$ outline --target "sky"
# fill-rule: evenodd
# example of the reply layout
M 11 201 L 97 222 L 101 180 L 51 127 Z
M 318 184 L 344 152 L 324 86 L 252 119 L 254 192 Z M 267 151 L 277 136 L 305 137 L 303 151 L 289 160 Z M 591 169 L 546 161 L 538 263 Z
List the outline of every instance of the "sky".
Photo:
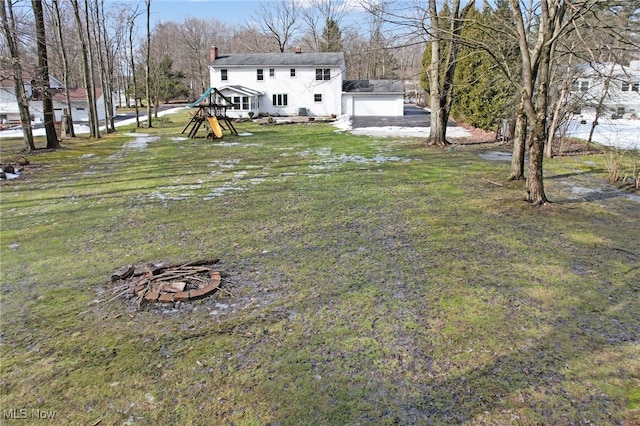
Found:
M 229 25 L 237 24 L 242 25 L 251 20 L 252 16 L 257 14 L 261 4 L 275 3 L 278 0 L 151 0 L 151 26 L 153 27 L 156 23 L 171 21 L 182 22 L 185 18 L 192 17 L 203 19 L 215 19 Z M 146 5 L 145 0 L 106 0 L 106 4 L 127 4 L 132 6 L 139 5 L 140 10 L 146 10 Z M 345 0 L 356 5 L 358 0 Z
M 249 17 L 258 10 L 260 4 L 269 1 L 237 0 L 233 1 L 225 0 L 152 0 L 151 5 L 151 16 L 152 26 L 155 22 L 166 21 L 173 21 L 182 22 L 185 18 L 192 17 L 203 19 L 215 19 L 230 25 L 235 24 L 243 24 L 251 18 Z

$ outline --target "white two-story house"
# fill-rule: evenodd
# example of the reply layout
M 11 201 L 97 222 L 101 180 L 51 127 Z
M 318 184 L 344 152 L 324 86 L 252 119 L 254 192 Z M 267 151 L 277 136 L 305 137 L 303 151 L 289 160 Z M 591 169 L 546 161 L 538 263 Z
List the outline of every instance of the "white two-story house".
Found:
M 583 64 L 577 67 L 577 76 L 571 89 L 573 99 L 581 113 L 593 113 L 599 104 L 601 109 L 601 114 L 613 117 L 640 117 L 640 61 L 630 61 L 629 67 L 613 63 L 599 63 Z
M 343 52 L 302 52 L 298 47 L 294 53 L 238 53 L 222 54 L 215 46 L 209 50 L 209 66 L 211 87 L 215 88 L 231 101 L 232 105 L 227 110 L 227 116 L 235 118 L 253 115 L 281 115 L 326 116 L 346 114 L 357 115 L 402 116 L 404 92 L 401 82 L 391 82 L 387 80 L 376 80 L 352 81 L 346 80 L 346 67 Z M 215 103 L 223 103 L 219 98 Z
M 232 101 L 233 106 L 227 109 L 228 117 L 246 117 L 251 110 L 254 114 L 289 115 L 309 115 L 324 116 L 333 114 L 337 115 L 341 114 L 341 101 L 342 83 L 345 72 L 344 53 L 327 52 L 323 53 L 301 53 L 298 49 L 297 53 L 250 53 L 220 54 L 217 48 L 210 48 L 210 84 Z

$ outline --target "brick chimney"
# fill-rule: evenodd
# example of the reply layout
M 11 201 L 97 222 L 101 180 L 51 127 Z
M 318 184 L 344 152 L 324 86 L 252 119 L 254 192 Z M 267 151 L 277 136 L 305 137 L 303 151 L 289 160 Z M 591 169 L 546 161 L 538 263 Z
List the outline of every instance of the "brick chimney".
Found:
M 219 55 L 218 47 L 210 47 L 209 52 L 209 63 L 213 63 L 215 60 Z
M 301 54 L 302 52 L 301 48 L 300 46 L 296 46 L 295 49 L 295 53 L 297 54 Z

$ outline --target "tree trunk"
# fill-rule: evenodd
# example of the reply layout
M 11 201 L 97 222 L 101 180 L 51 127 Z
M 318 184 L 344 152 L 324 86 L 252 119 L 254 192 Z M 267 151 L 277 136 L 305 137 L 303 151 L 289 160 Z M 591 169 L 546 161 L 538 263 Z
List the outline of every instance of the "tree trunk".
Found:
M 92 137 L 101 138 L 100 132 L 99 117 L 97 109 L 97 96 L 95 84 L 96 79 L 94 74 L 95 70 L 94 57 L 94 44 L 91 35 L 89 20 L 89 4 L 88 0 L 85 0 L 85 12 L 86 34 L 87 36 L 86 41 L 88 49 L 88 60 L 89 72 L 90 90 L 87 86 L 87 90 L 90 96 L 89 112 L 92 118 L 90 122 L 90 127 L 92 127 Z
M 441 107 L 442 92 L 440 74 L 441 51 L 442 31 L 438 16 L 437 8 L 435 0 L 429 0 L 429 12 L 431 19 L 431 25 L 433 33 L 431 40 L 431 58 L 428 70 L 430 101 L 430 123 L 429 145 L 445 146 L 449 144 L 446 139 L 446 120 L 443 116 L 443 110 Z
M 133 89 L 132 91 L 133 93 L 135 112 L 136 128 L 140 128 L 140 116 L 137 93 L 137 82 L 136 75 L 135 60 L 133 46 L 133 37 L 135 22 L 137 10 L 133 11 L 129 21 L 129 56 Z M 129 97 L 127 94 L 127 104 Z
M 535 104 L 536 111 L 535 118 L 531 125 L 529 157 L 529 166 L 527 184 L 527 200 L 535 205 L 543 205 L 549 202 L 544 191 L 543 176 L 544 145 L 547 138 L 547 129 L 546 124 L 548 108 L 548 90 L 550 79 L 550 74 L 551 44 L 547 42 L 540 51 L 540 55 L 538 69 L 538 81 Z
M 550 64 L 554 50 L 555 41 L 561 28 L 566 8 L 566 3 L 555 0 L 544 0 L 540 2 L 540 14 L 537 35 L 533 49 L 528 45 L 530 33 L 525 27 L 520 1 L 515 0 L 509 0 L 512 14 L 518 36 L 522 66 L 522 80 L 521 89 L 522 103 L 531 129 L 530 133 L 529 164 L 526 200 L 536 205 L 542 205 L 549 202 L 544 192 L 543 175 L 544 144 L 546 140 L 546 122 L 548 110 L 548 101 L 550 77 Z
M 45 148 L 52 149 L 60 148 L 55 127 L 55 117 L 49 79 L 48 61 L 46 45 L 46 34 L 45 30 L 43 9 L 41 0 L 32 0 L 32 5 L 35 19 L 38 59 L 38 81 L 41 88 L 45 130 L 47 143 Z
M 525 178 L 524 171 L 527 130 L 527 119 L 524 110 L 522 100 L 520 100 L 516 115 L 516 121 L 513 141 L 513 145 L 511 165 L 511 170 L 508 179 L 511 180 L 524 180 Z
M 63 79 L 65 87 L 65 95 L 67 106 L 67 124 L 70 137 L 75 137 L 75 128 L 74 130 L 72 107 L 70 98 L 69 83 L 69 70 L 68 59 L 65 48 L 63 35 L 61 26 L 62 24 L 59 7 L 58 0 L 53 0 L 53 2 L 56 18 L 57 33 L 58 41 L 60 44 L 60 49 L 63 71 Z
M 104 22 L 104 17 L 101 18 L 100 13 L 100 8 L 98 0 L 95 0 L 93 5 L 94 9 L 93 24 L 91 27 L 91 31 L 96 44 L 98 67 L 99 74 L 103 97 L 103 107 L 105 111 L 105 116 L 104 121 L 106 133 L 112 133 L 113 131 L 110 126 L 107 113 L 108 112 L 107 95 L 107 77 L 108 79 L 104 56 L 105 47 L 102 42 L 102 30 L 100 27 L 100 22 Z
M 105 80 L 105 86 L 103 89 L 103 94 L 105 102 L 105 117 L 107 129 L 111 129 L 112 132 L 115 132 L 114 104 L 113 97 L 114 90 L 115 68 L 114 61 L 115 61 L 113 49 L 109 42 L 109 39 L 106 22 L 106 18 L 104 14 L 104 0 L 102 0 L 101 15 L 102 27 L 104 44 L 106 65 L 106 71 L 107 77 Z
M 458 44 L 463 24 L 463 20 L 473 5 L 472 0 L 460 11 L 460 0 L 454 0 L 449 24 L 447 28 L 448 36 L 444 30 L 437 11 L 436 0 L 429 0 L 429 14 L 432 21 L 431 64 L 428 72 L 431 100 L 431 126 L 429 140 L 429 144 L 443 146 L 451 145 L 446 138 L 447 123 L 450 113 L 453 100 L 454 78 L 457 61 Z M 442 65 L 442 41 L 448 41 L 448 52 Z M 440 66 L 444 66 L 444 74 L 440 73 Z
M 538 120 L 532 129 L 530 136 L 529 163 L 528 172 L 526 201 L 530 202 L 535 205 L 543 205 L 549 202 L 544 191 L 543 176 L 544 139 L 544 120 Z
M 14 88 L 20 114 L 23 133 L 25 143 L 27 150 L 35 150 L 36 148 L 34 143 L 30 117 L 28 100 L 24 88 L 24 83 L 22 77 L 22 67 L 21 65 L 15 23 L 11 1 L 7 1 L 5 7 L 5 0 L 0 0 L 0 16 L 2 23 L 3 32 L 6 38 L 11 57 L 14 83 Z M 9 16 L 6 15 L 8 10 Z
M 146 63 L 146 92 L 147 114 L 147 127 L 149 128 L 153 127 L 152 124 L 152 112 L 151 99 L 150 64 L 151 39 L 150 24 L 150 18 L 151 0 L 146 0 L 147 10 L 147 19 L 146 23 L 147 33 L 147 40 Z
M 86 92 L 87 104 L 89 109 L 88 120 L 89 118 L 90 137 L 100 137 L 95 134 L 95 128 L 93 124 L 94 118 L 92 106 L 93 104 L 93 84 L 91 80 L 89 68 L 89 61 L 87 49 L 87 44 L 79 9 L 78 0 L 71 0 L 76 26 L 78 40 L 81 50 L 81 56 L 83 69 L 82 70 L 84 87 Z
M 555 106 L 553 110 L 551 121 L 548 132 L 544 153 L 545 158 L 550 158 L 553 156 L 552 145 L 556 133 L 563 115 L 563 108 L 565 105 L 565 101 L 569 93 L 570 86 L 572 81 L 572 72 L 573 55 L 569 55 L 569 57 L 565 72 L 565 76 L 561 88 L 559 96 L 555 101 Z M 575 42 L 572 46 L 572 49 L 575 45 Z

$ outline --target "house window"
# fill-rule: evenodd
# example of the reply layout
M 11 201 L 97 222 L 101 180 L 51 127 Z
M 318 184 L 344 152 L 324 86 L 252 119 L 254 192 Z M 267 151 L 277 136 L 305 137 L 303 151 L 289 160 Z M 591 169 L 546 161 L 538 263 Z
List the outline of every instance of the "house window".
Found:
M 630 88 L 630 83 L 628 82 L 624 82 L 623 81 L 621 90 L 624 92 L 628 92 Z
M 290 77 L 296 77 L 296 70 L 295 68 L 291 68 L 290 71 Z
M 275 69 L 271 68 L 270 70 L 269 68 L 269 77 L 274 78 L 275 76 Z
M 581 81 L 580 84 L 580 91 L 585 92 L 587 92 L 589 88 L 589 82 L 587 81 Z
M 330 74 L 330 69 L 316 69 L 316 80 L 329 80 L 331 79 Z
M 226 69 L 221 69 L 221 81 L 227 81 L 228 79 L 228 70 Z
M 243 96 L 242 99 L 242 109 L 245 110 L 249 110 L 249 97 L 247 96 Z
M 637 92 L 639 92 L 640 90 L 640 83 L 633 83 L 632 86 L 632 91 Z
M 240 98 L 239 96 L 235 96 L 234 98 L 233 96 L 233 104 L 232 109 L 240 109 Z
M 273 94 L 272 97 L 272 102 L 274 106 L 287 106 L 288 104 L 288 95 L 286 94 Z
M 322 94 L 314 94 L 314 102 L 322 102 Z
M 260 81 L 264 80 L 264 70 L 262 69 L 257 69 L 257 80 Z

